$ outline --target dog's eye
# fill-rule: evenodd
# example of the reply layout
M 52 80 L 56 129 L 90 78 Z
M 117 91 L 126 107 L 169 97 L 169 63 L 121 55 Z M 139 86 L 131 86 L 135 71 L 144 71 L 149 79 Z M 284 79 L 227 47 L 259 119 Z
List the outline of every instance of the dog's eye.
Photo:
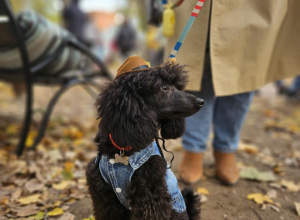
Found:
M 168 89 L 168 86 L 165 85 L 160 88 L 164 91 L 168 91 L 169 87 Z

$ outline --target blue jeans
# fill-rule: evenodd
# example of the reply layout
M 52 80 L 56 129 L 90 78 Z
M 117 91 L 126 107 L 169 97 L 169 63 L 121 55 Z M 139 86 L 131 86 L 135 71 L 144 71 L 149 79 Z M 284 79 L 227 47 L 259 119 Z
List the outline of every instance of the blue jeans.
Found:
M 295 77 L 295 78 L 293 82 L 287 89 L 287 94 L 293 94 L 298 92 L 299 90 L 300 92 L 300 76 L 299 76 Z M 281 80 L 275 82 L 277 89 L 279 89 L 283 87 L 285 87 L 285 85 L 283 81 Z
M 290 93 L 295 93 L 299 91 L 300 91 L 300 76 L 298 76 L 294 79 L 293 83 L 288 89 Z
M 205 102 L 204 106 L 200 111 L 186 119 L 186 129 L 182 138 L 183 140 L 183 146 L 186 151 L 193 152 L 204 152 L 206 148 L 212 126 L 214 135 L 213 140 L 213 144 L 214 150 L 221 152 L 230 153 L 236 151 L 239 143 L 240 135 L 240 131 L 252 100 L 254 92 L 249 92 L 235 95 L 220 97 L 215 97 L 214 92 L 211 73 L 210 72 L 210 67 L 206 67 L 207 70 L 204 70 L 204 74 L 202 82 L 202 90 L 199 92 L 188 92 L 194 95 L 202 98 Z

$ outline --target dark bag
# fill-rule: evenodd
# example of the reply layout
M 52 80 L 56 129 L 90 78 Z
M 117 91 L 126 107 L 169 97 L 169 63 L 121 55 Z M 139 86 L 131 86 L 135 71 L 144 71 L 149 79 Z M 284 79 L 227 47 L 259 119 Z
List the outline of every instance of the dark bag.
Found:
M 162 22 L 163 6 L 160 1 L 161 0 L 148 0 L 148 6 L 149 4 L 148 10 L 148 16 L 147 14 L 148 19 L 147 20 L 149 24 L 156 26 L 160 26 Z

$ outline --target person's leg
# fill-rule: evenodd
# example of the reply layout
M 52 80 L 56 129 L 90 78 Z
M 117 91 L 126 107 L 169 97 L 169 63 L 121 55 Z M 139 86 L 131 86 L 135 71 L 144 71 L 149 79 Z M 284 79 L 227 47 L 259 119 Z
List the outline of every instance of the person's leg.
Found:
M 295 95 L 299 90 L 300 92 L 300 76 L 299 76 L 295 78 L 292 84 L 288 89 L 288 95 L 292 96 Z
M 215 151 L 216 167 L 216 171 L 217 177 L 226 183 L 232 184 L 238 181 L 239 175 L 238 170 L 236 165 L 234 152 L 237 150 L 239 142 L 240 136 L 240 132 L 250 106 L 254 93 L 255 92 L 249 92 L 245 93 L 222 97 L 217 97 L 215 105 L 213 122 L 214 120 L 214 133 L 213 146 Z
M 214 98 L 214 94 L 211 75 L 210 62 L 205 67 L 204 73 L 202 81 L 202 87 L 201 92 L 188 92 L 200 98 L 204 99 L 205 104 L 202 109 L 192 116 L 186 119 L 186 129 L 183 135 L 182 140 L 183 145 L 184 149 L 183 158 L 179 170 L 180 179 L 187 183 L 193 183 L 200 179 L 203 173 L 203 156 L 206 149 L 207 142 L 210 134 L 213 115 Z
M 198 97 L 203 99 L 205 103 L 202 109 L 195 114 L 187 118 L 186 119 L 186 129 L 182 137 L 182 143 L 185 150 L 186 151 L 194 153 L 204 153 L 206 150 L 207 141 L 208 141 L 211 129 L 212 121 L 213 117 L 214 95 L 212 90 L 212 93 L 206 92 L 205 93 L 203 89 L 202 92 L 188 92 Z
M 286 94 L 288 89 L 286 87 L 283 80 L 279 80 L 275 82 L 276 87 L 279 94 Z

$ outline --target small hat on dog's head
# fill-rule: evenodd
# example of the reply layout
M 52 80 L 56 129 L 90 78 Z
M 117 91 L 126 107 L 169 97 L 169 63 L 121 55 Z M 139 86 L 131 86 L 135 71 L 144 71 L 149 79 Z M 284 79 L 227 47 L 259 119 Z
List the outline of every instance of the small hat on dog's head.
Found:
M 131 56 L 121 65 L 117 72 L 116 78 L 122 74 L 125 73 L 129 72 L 138 71 L 149 69 L 150 65 L 150 64 L 143 60 L 141 57 L 137 56 Z

